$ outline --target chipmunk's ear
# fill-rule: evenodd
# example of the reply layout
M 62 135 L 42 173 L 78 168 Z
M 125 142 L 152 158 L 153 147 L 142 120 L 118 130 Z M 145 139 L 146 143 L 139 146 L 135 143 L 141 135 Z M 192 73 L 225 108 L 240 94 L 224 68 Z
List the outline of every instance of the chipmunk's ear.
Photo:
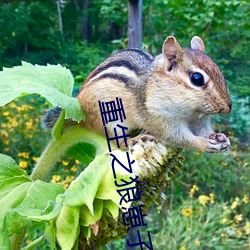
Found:
M 194 36 L 191 41 L 191 48 L 194 49 L 199 50 L 203 52 L 205 51 L 205 46 L 203 41 L 200 37 L 196 36 Z
M 177 61 L 181 60 L 184 52 L 183 51 L 176 39 L 175 37 L 171 36 L 169 36 L 164 42 L 162 49 L 162 52 L 165 57 L 171 62 L 173 61 Z

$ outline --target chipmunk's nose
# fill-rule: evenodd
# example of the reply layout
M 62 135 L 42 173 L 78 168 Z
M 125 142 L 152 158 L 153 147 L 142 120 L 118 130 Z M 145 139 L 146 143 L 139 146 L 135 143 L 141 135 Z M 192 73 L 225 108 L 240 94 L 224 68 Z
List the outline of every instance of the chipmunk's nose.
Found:
M 219 110 L 219 113 L 223 114 L 227 114 L 230 113 L 230 112 L 232 108 L 232 103 L 230 100 L 224 107 Z

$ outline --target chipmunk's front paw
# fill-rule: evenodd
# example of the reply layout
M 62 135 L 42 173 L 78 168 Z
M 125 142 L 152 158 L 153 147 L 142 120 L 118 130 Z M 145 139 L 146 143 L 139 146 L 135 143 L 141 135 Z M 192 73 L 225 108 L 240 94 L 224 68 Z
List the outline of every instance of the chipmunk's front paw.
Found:
M 208 139 L 208 147 L 206 151 L 209 152 L 218 152 L 227 150 L 230 146 L 230 142 L 229 140 L 224 134 L 220 133 L 213 133 L 215 134 L 211 134 Z

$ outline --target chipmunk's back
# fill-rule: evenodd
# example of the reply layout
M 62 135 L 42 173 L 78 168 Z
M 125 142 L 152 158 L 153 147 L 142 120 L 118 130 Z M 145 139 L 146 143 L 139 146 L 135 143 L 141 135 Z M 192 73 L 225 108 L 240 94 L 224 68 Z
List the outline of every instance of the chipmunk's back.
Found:
M 144 74 L 150 70 L 151 65 L 155 58 L 143 50 L 137 49 L 126 49 L 112 55 L 94 69 L 89 75 L 86 80 L 84 84 L 85 85 L 91 84 L 91 82 L 95 82 L 99 81 L 103 79 L 113 79 L 119 81 L 128 86 L 130 84 L 134 86 L 133 82 L 140 76 Z
M 112 55 L 94 69 L 87 78 L 78 96 L 78 98 L 87 115 L 87 121 L 85 122 L 85 126 L 98 131 L 102 130 L 102 125 L 99 108 L 98 101 L 104 102 L 108 102 L 116 100 L 116 97 L 122 98 L 122 101 L 125 107 L 126 114 L 128 114 L 127 121 L 132 129 L 134 123 L 129 119 L 132 113 L 133 115 L 133 120 L 135 124 L 138 116 L 141 120 L 140 114 L 142 105 L 138 103 L 142 103 L 145 98 L 145 88 L 146 80 L 150 74 L 152 69 L 152 64 L 155 58 L 143 50 L 137 49 L 126 49 Z M 134 107 L 138 107 L 136 113 Z

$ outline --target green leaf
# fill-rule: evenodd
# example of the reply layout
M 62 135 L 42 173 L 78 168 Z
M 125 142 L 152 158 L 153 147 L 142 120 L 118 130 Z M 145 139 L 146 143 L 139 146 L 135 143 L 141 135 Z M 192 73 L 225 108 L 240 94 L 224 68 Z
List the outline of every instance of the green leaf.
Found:
M 0 181 L 0 202 L 2 198 L 3 198 L 14 189 L 18 186 L 22 184 L 23 183 L 27 182 L 31 182 L 30 178 L 29 178 L 25 176 L 16 176 L 18 177 L 14 177 L 3 180 Z
M 80 228 L 81 236 L 82 234 L 84 238 L 89 239 L 90 238 L 92 233 L 92 229 L 89 227 L 85 227 L 81 226 Z
M 72 182 L 68 189 L 65 193 L 65 199 L 64 203 L 71 206 L 81 206 L 86 204 L 92 214 L 93 214 L 93 202 L 100 184 L 104 178 L 104 175 L 107 174 L 108 170 L 110 167 L 110 157 L 107 153 L 103 155 L 100 155 L 96 157 L 94 161 L 90 163 L 90 165 Z
M 53 137 L 57 139 L 57 140 L 61 138 L 63 128 L 65 120 L 65 111 L 66 110 L 62 109 L 61 113 L 52 130 L 52 133 Z
M 35 240 L 31 242 L 31 243 L 26 246 L 20 249 L 23 250 L 30 250 L 35 249 L 35 247 L 39 246 L 44 240 L 45 236 L 44 238 L 44 235 L 41 236 Z
M 60 185 L 50 183 L 46 183 L 39 180 L 33 182 L 26 174 L 26 173 L 19 168 L 12 158 L 4 155 L 0 155 L 1 162 L 0 165 L 0 202 L 1 206 L 0 215 L 0 243 L 1 241 L 0 249 L 8 249 L 9 245 L 9 237 L 15 233 L 22 233 L 23 228 L 29 224 L 31 220 L 35 220 L 34 216 L 41 216 L 44 212 L 50 214 L 47 219 L 55 219 L 59 213 L 62 205 L 63 199 L 57 198 L 58 194 L 64 193 L 64 188 Z
M 20 185 L 15 188 L 4 197 L 0 200 L 1 205 L 0 216 L 0 221 L 3 220 L 5 214 L 7 210 L 14 208 L 15 208 L 21 204 L 25 197 L 28 191 L 32 184 L 32 182 L 27 182 L 29 183 L 24 183 Z
M 50 183 L 43 182 L 39 180 L 38 180 L 34 182 L 33 182 L 28 191 L 25 198 L 24 199 L 20 205 L 20 208 L 24 208 L 28 213 L 28 209 L 36 209 L 42 212 L 47 206 L 48 201 L 53 200 L 57 197 L 58 194 L 64 193 L 64 189 L 61 185 Z
M 103 203 L 104 201 L 99 199 L 95 199 L 93 203 L 93 211 L 94 209 L 93 216 L 90 211 L 86 205 L 85 206 L 81 206 L 80 211 L 80 225 L 83 226 L 87 226 L 95 224 L 102 216 L 103 212 Z
M 79 232 L 79 220 L 80 208 L 78 207 L 74 207 L 66 205 L 64 205 L 61 210 L 60 214 L 56 221 L 56 237 L 62 249 L 67 250 L 71 250 L 73 247 L 78 236 Z
M 45 234 L 46 239 L 50 242 L 51 246 L 51 249 L 57 249 L 55 248 L 56 242 L 56 230 L 55 221 L 51 221 L 46 227 Z
M 107 209 L 108 209 L 108 210 L 111 214 L 114 219 L 116 219 L 118 217 L 119 213 L 119 207 L 116 205 L 118 204 L 116 204 L 110 200 L 104 200 L 103 207 Z
M 68 149 L 66 153 L 68 155 L 73 158 L 78 160 L 84 164 L 87 165 L 91 162 L 92 162 L 95 157 L 96 151 L 96 149 L 94 145 L 88 143 L 82 142 L 78 142 L 80 143 L 75 144 Z
M 44 221 L 48 222 L 54 220 L 59 214 L 63 205 L 61 204 L 56 203 L 55 205 L 54 203 L 53 209 L 49 212 L 48 213 L 44 212 L 43 213 L 42 215 L 27 215 L 26 213 L 26 217 L 27 216 L 31 219 L 38 221 Z M 25 214 L 20 211 L 18 212 L 21 212 L 19 213 L 24 215 Z
M 13 68 L 4 68 L 2 72 L 0 72 L 0 107 L 8 103 L 13 100 L 18 96 L 36 93 L 44 97 L 54 106 L 59 106 L 64 109 L 66 113 L 65 117 L 78 121 L 78 122 L 84 118 L 83 110 L 80 104 L 76 98 L 71 97 L 73 89 L 74 80 L 70 71 L 64 67 L 60 65 L 49 65 L 45 66 L 33 65 L 22 61 L 22 66 L 17 66 Z
M 20 176 L 25 176 L 28 178 L 27 174 L 21 169 L 11 157 L 6 155 L 0 154 L 0 181 L 3 180 L 5 180 L 9 178 Z

